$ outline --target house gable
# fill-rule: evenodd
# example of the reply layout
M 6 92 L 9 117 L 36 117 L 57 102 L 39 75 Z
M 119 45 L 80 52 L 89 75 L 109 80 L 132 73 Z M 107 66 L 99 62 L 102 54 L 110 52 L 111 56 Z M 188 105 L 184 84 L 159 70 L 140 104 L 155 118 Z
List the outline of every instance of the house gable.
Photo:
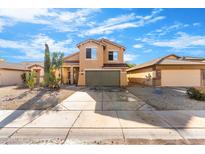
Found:
M 73 54 L 68 56 L 64 57 L 64 61 L 79 61 L 79 52 L 77 52 Z

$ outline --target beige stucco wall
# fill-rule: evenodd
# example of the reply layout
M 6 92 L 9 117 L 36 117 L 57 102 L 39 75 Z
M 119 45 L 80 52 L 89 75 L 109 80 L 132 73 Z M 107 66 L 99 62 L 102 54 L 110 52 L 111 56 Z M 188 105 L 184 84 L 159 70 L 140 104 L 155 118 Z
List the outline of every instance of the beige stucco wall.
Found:
M 80 51 L 79 58 L 80 60 L 79 65 L 80 67 L 79 72 L 78 85 L 85 85 L 85 69 L 99 69 L 103 67 L 103 46 L 100 45 L 91 41 L 92 42 L 88 42 L 84 44 L 80 45 L 79 49 Z M 86 48 L 96 48 L 96 59 L 86 59 Z
M 23 72 L 25 71 L 15 70 L 10 70 L 0 69 L 0 83 L 1 87 L 3 85 L 13 85 L 22 84 L 21 74 L 25 73 Z
M 187 70 L 161 70 L 161 86 L 177 86 L 190 87 L 195 86 L 197 87 L 201 85 L 201 74 L 199 69 L 197 70 L 196 68 L 195 70 L 191 69 L 190 70 L 186 69 Z
M 79 53 L 75 54 L 72 56 L 65 57 L 64 60 L 79 60 L 79 68 L 79 72 L 78 85 L 85 85 L 85 70 L 92 69 L 104 70 L 103 69 L 104 62 L 105 63 L 111 63 L 113 62 L 109 61 L 108 60 L 108 52 L 111 51 L 118 51 L 118 61 L 114 61 L 113 63 L 118 63 L 123 63 L 123 57 L 124 49 L 120 47 L 113 45 L 109 43 L 104 42 L 102 43 L 107 44 L 107 46 L 104 51 L 104 47 L 101 45 L 92 41 L 89 41 L 87 42 L 78 46 L 79 50 Z M 96 59 L 86 59 L 86 48 L 96 48 Z M 74 67 L 70 64 L 63 63 L 63 79 L 64 83 L 67 82 L 67 75 L 68 69 L 66 68 Z M 127 83 L 126 72 L 123 72 L 123 74 L 121 70 L 121 85 L 123 86 L 127 85 Z
M 120 85 L 123 86 L 127 86 L 128 85 L 127 78 L 127 73 L 126 72 L 122 72 L 121 70 L 120 77 Z
M 80 64 L 80 71 L 83 71 L 86 67 L 87 69 L 92 68 L 102 68 L 103 64 L 103 46 L 100 45 L 93 42 L 89 42 L 87 43 L 82 45 L 81 44 L 79 48 L 80 50 L 80 56 L 79 54 L 80 61 L 79 66 Z M 96 48 L 96 59 L 86 59 L 86 48 Z
M 40 83 L 43 82 L 44 72 L 44 68 L 40 66 L 36 65 L 34 65 L 30 67 L 31 72 L 32 71 L 36 70 L 40 70 Z
M 147 68 L 136 70 L 131 71 L 127 72 L 127 76 L 128 82 L 133 83 L 137 83 L 141 84 L 152 85 L 152 80 L 154 77 L 155 79 L 156 73 L 155 69 L 154 71 L 152 67 L 148 68 Z M 150 80 L 147 80 L 146 77 L 147 76 L 149 75 L 151 76 Z
M 123 63 L 124 62 L 123 57 L 124 49 L 120 47 L 113 45 L 112 44 L 107 42 L 102 42 L 107 45 L 104 52 L 104 63 Z M 109 61 L 108 59 L 108 55 L 109 51 L 117 51 L 118 53 L 118 60 L 114 61 Z

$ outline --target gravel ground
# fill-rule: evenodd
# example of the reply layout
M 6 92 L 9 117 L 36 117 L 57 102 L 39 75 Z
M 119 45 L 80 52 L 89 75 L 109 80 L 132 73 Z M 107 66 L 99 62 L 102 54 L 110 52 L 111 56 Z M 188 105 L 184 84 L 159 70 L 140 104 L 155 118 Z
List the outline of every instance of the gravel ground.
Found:
M 186 89 L 184 88 L 160 88 L 146 87 L 138 85 L 134 86 L 131 86 L 127 88 L 129 92 L 140 98 L 148 104 L 154 107 L 158 110 L 204 110 L 205 108 L 205 101 L 197 101 L 189 98 L 186 93 Z
M 117 139 L 113 140 L 105 140 L 88 142 L 76 143 L 75 142 L 67 143 L 68 144 L 74 144 L 93 145 L 205 145 L 205 140 L 201 139 L 195 140 L 197 139 L 185 140 L 170 140 L 154 139 L 156 140 L 148 139 L 126 139 L 125 141 L 121 139 Z M 24 139 L 26 138 L 5 139 L 1 139 L 0 137 L 0 144 L 9 144 L 7 145 L 20 144 L 64 144 L 64 140 L 60 139 L 34 139 L 30 138 Z
M 55 106 L 63 100 L 72 94 L 76 91 L 80 89 L 79 87 L 63 87 L 59 90 L 58 91 L 46 89 L 44 88 L 36 88 L 33 90 L 32 91 L 28 89 L 19 89 L 15 86 L 9 86 L 7 87 L 0 87 L 0 110 L 44 110 Z

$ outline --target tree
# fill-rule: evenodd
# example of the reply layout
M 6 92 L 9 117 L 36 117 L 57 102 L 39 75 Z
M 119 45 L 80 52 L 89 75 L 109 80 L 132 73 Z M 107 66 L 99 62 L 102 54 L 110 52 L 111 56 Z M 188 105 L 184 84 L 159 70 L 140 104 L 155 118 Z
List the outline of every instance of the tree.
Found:
M 49 73 L 51 65 L 50 62 L 50 53 L 49 48 L 47 44 L 45 44 L 45 49 L 44 62 L 44 74 L 45 74 Z
M 35 81 L 36 73 L 33 71 L 29 72 L 26 72 L 25 76 L 26 80 L 26 86 L 30 88 L 28 89 L 31 89 L 32 90 L 35 86 L 36 81 L 35 83 Z
M 63 63 L 63 59 L 64 55 L 62 52 L 53 52 L 52 55 L 52 62 L 51 63 L 53 68 L 58 69 L 60 69 Z
M 130 68 L 136 66 L 135 64 L 127 63 L 128 67 Z
M 61 52 L 53 52 L 52 55 L 52 59 L 51 66 L 52 64 L 52 69 L 57 70 L 58 70 L 58 71 L 60 74 L 61 82 L 62 80 L 62 72 L 60 71 L 61 67 L 62 67 L 64 54 Z

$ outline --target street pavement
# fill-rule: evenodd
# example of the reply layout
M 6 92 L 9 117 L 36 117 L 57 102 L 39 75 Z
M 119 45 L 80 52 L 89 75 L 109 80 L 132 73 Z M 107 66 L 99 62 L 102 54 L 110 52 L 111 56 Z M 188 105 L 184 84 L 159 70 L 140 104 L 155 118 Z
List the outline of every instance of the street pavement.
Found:
M 51 110 L 0 110 L 0 144 L 40 144 L 44 143 L 57 144 L 185 144 L 204 143 L 205 135 L 205 111 L 199 110 L 180 110 L 158 111 L 124 89 L 93 89 L 95 90 L 86 88 L 75 93 L 66 99 L 60 104 L 55 107 Z M 196 142 L 197 140 L 202 142 Z

